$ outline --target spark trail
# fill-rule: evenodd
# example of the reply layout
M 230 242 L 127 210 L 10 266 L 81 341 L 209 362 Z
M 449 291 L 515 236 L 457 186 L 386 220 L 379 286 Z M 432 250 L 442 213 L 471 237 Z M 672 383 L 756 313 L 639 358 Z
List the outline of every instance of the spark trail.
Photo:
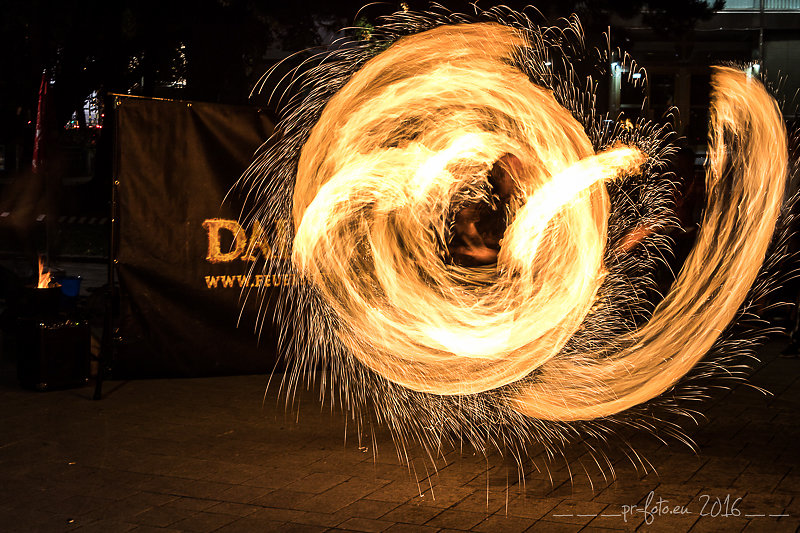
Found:
M 290 388 L 324 362 L 330 364 L 330 393 L 356 414 L 371 406 L 374 419 L 389 426 L 401 443 L 416 439 L 431 453 L 454 433 L 480 448 L 510 446 L 520 451 L 531 440 L 555 448 L 582 432 L 596 432 L 620 413 L 636 416 L 637 406 L 658 401 L 698 365 L 742 307 L 763 265 L 781 210 L 788 169 L 786 132 L 777 105 L 759 82 L 732 68 L 715 68 L 705 216 L 698 241 L 669 292 L 653 311 L 644 295 L 663 244 L 659 231 L 671 224 L 670 197 L 672 187 L 664 162 L 674 149 L 667 129 L 642 122 L 632 129 L 607 128 L 593 110 L 594 83 L 578 76 L 569 59 L 584 53 L 577 20 L 562 28 L 540 28 L 518 13 L 500 7 L 469 18 L 454 14 L 398 13 L 376 28 L 369 42 L 339 50 L 297 78 L 304 97 L 290 105 L 282 121 L 280 139 L 264 151 L 243 182 L 254 205 L 245 220 L 262 224 L 291 219 L 291 261 L 268 263 L 266 273 L 296 274 L 308 281 L 285 289 L 278 319 L 292 322 L 299 331 L 284 347 L 296 364 L 287 384 Z M 641 226 L 650 234 L 632 251 L 620 245 Z

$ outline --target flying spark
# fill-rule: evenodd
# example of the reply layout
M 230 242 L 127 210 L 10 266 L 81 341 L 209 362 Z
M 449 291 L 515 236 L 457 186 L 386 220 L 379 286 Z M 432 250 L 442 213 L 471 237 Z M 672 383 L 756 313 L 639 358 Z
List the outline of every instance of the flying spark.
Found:
M 577 19 L 557 28 L 536 26 L 525 15 L 498 7 L 471 17 L 448 13 L 398 12 L 370 31 L 369 39 L 339 48 L 297 73 L 288 90 L 298 96 L 285 106 L 277 138 L 265 148 L 242 182 L 251 202 L 244 224 L 289 228 L 291 259 L 266 263 L 266 273 L 298 275 L 307 282 L 282 289 L 276 320 L 295 332 L 282 345 L 293 366 L 285 384 L 289 390 L 327 365 L 331 398 L 361 418 L 388 425 L 401 445 L 415 440 L 433 455 L 448 439 L 465 439 L 479 449 L 510 448 L 520 454 L 531 441 L 555 450 L 579 436 L 597 436 L 617 423 L 648 427 L 653 423 L 640 407 L 657 405 L 680 412 L 680 386 L 681 379 L 705 367 L 699 361 L 721 343 L 720 336 L 738 316 L 766 260 L 783 204 L 788 171 L 787 136 L 778 107 L 762 84 L 735 68 L 715 68 L 706 185 L 708 202 L 698 240 L 667 295 L 652 309 L 652 276 L 667 241 L 663 231 L 675 222 L 670 206 L 674 188 L 666 159 L 676 151 L 668 128 L 641 121 L 627 128 L 595 114 L 593 78 L 578 75 L 572 60 L 586 56 Z M 631 81 L 645 83 L 643 72 L 630 63 Z M 285 235 L 264 234 L 273 246 Z

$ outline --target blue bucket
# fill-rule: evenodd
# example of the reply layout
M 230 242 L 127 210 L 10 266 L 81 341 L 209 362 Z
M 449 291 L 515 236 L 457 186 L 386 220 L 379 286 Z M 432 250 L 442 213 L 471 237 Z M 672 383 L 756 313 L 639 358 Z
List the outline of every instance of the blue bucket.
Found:
M 64 295 L 70 298 L 76 297 L 80 293 L 81 277 L 79 276 L 65 276 L 61 278 L 60 277 L 59 281 L 61 285 L 61 290 Z

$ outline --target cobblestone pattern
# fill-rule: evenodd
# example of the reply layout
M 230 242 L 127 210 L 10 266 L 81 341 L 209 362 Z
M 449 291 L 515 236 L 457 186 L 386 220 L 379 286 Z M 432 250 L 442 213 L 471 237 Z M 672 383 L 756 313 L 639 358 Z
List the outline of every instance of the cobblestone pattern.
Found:
M 497 456 L 483 457 L 465 450 L 451 451 L 437 460 L 438 473 L 419 456 L 409 468 L 399 463 L 390 437 L 379 428 L 359 443 L 342 414 L 320 406 L 312 392 L 299 399 L 300 410 L 288 410 L 272 391 L 261 406 L 267 378 L 258 376 L 181 380 L 107 382 L 103 401 L 91 402 L 91 388 L 43 393 L 24 391 L 8 378 L 0 388 L 0 531 L 194 532 L 329 531 L 397 532 L 474 531 L 478 532 L 567 531 L 694 531 L 795 532 L 800 525 L 800 469 L 798 462 L 800 391 L 800 360 L 777 358 L 777 344 L 762 349 L 763 363 L 750 382 L 775 394 L 769 397 L 746 385 L 716 396 L 713 403 L 699 407 L 708 418 L 688 431 L 699 446 L 698 454 L 672 440 L 668 446 L 651 437 L 631 436 L 633 446 L 644 458 L 638 468 L 622 453 L 611 453 L 604 477 L 592 459 L 577 449 L 569 464 L 555 461 L 545 470 L 542 455 L 527 463 L 522 477 L 514 461 Z M 637 512 L 632 506 L 647 507 L 651 513 Z

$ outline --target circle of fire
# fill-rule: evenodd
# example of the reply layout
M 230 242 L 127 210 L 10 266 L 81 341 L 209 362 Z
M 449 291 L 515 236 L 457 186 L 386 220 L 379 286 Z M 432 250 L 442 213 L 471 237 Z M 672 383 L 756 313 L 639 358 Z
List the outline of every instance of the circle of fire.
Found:
M 712 119 L 706 187 L 708 202 L 697 242 L 668 293 L 650 314 L 640 286 L 651 277 L 659 229 L 669 225 L 671 184 L 663 167 L 672 149 L 667 131 L 641 122 L 632 130 L 605 128 L 592 109 L 593 85 L 581 90 L 571 65 L 553 66 L 555 55 L 569 57 L 564 34 L 494 14 L 471 24 L 445 16 L 443 21 L 403 14 L 386 28 L 407 25 L 381 45 L 340 52 L 339 58 L 306 74 L 307 97 L 282 121 L 283 137 L 264 154 L 249 178 L 265 200 L 250 220 L 291 219 L 291 262 L 273 262 L 268 268 L 297 274 L 306 282 L 292 289 L 284 302 L 306 316 L 291 348 L 307 371 L 325 360 L 344 400 L 352 409 L 373 402 L 377 417 L 395 430 L 435 442 L 448 432 L 504 434 L 498 427 L 517 426 L 548 441 L 546 425 L 610 418 L 671 391 L 714 345 L 741 308 L 763 265 L 781 210 L 787 172 L 786 133 L 776 104 L 759 82 L 732 68 L 716 68 L 713 78 Z M 647 235 L 634 252 L 623 243 L 643 227 Z

